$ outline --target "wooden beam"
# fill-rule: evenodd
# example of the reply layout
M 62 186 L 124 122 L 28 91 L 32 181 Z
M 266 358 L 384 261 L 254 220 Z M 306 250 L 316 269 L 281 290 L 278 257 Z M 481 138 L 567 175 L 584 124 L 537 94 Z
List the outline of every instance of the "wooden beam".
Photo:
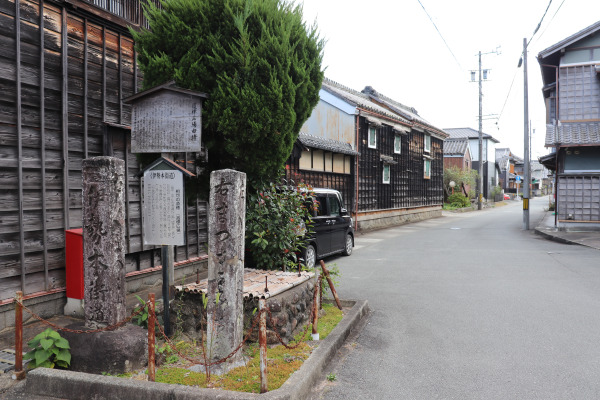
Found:
M 44 37 L 45 24 L 44 23 L 44 0 L 39 0 L 39 7 L 40 55 L 40 71 L 39 75 L 40 81 L 40 143 L 41 165 L 41 189 L 42 211 L 42 229 L 43 235 L 42 239 L 43 251 L 44 275 L 44 289 L 48 291 L 50 287 L 48 269 L 47 227 L 47 214 L 46 191 L 46 173 L 45 175 L 46 162 L 45 141 L 46 143 L 45 132 L 45 58 Z
M 62 132 L 63 172 L 63 203 L 65 222 L 64 220 L 65 229 L 70 229 L 69 206 L 69 174 L 68 167 L 69 163 L 68 142 L 68 40 L 67 42 L 68 32 L 67 10 L 62 7 L 62 32 L 61 30 L 62 40 L 61 56 L 62 62 Z
M 84 26 L 84 75 L 83 80 L 84 90 L 83 115 L 84 153 L 83 158 L 87 160 L 89 151 L 88 146 L 88 128 L 89 130 L 88 121 L 88 89 L 89 91 L 88 81 L 88 21 L 85 17 L 83 22 Z
M 22 163 L 23 159 L 22 138 L 22 115 L 21 92 L 21 39 L 20 6 L 20 0 L 15 0 L 15 27 L 16 59 L 16 95 L 17 117 L 17 144 L 18 158 L 17 162 L 18 180 L 18 192 L 19 204 L 18 208 L 19 216 L 19 238 L 20 254 L 21 276 L 21 290 L 25 293 L 25 252 L 23 202 L 23 172 Z

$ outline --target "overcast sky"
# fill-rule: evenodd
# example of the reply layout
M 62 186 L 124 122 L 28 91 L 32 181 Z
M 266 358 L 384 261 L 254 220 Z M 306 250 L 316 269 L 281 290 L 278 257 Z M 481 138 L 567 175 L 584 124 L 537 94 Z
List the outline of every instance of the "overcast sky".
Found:
M 316 22 L 322 37 L 327 41 L 324 52 L 325 76 L 358 91 L 369 85 L 379 92 L 417 110 L 422 117 L 439 128 L 478 127 L 478 84 L 470 82 L 470 71 L 478 69 L 478 52 L 489 53 L 500 47 L 501 54 L 486 54 L 482 56 L 482 68 L 490 70 L 489 80 L 483 82 L 483 116 L 494 115 L 491 119 L 484 119 L 483 129 L 501 142 L 496 147 L 509 147 L 516 155 L 523 156 L 524 134 L 524 80 L 523 67 L 516 68 L 523 49 L 523 38 L 533 38 L 528 48 L 529 104 L 530 117 L 535 134 L 532 139 L 532 156 L 536 158 L 550 152 L 544 147 L 545 125 L 545 109 L 541 90 L 542 84 L 539 64 L 536 58 L 539 52 L 600 20 L 600 0 L 553 0 L 538 32 L 533 34 L 550 0 L 419 0 L 325 0 L 295 0 L 299 4 L 303 3 L 305 20 L 309 23 Z

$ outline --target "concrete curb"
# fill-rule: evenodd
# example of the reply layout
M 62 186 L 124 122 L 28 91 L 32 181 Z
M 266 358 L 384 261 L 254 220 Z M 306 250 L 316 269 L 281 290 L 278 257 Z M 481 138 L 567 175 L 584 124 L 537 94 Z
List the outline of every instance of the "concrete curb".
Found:
M 27 394 L 48 396 L 74 400 L 85 400 L 89 399 L 100 400 L 118 399 L 139 400 L 157 400 L 228 399 L 241 400 L 245 399 L 294 400 L 306 399 L 313 387 L 320 378 L 327 364 L 342 346 L 349 335 L 369 310 L 367 301 L 342 300 L 342 307 L 352 307 L 343 319 L 327 338 L 321 342 L 299 369 L 284 383 L 280 389 L 263 394 L 244 393 L 214 389 L 207 389 L 143 381 L 137 381 L 113 377 L 61 370 L 39 368 L 28 373 L 25 390 Z
M 535 234 L 539 235 L 545 238 L 559 243 L 568 244 L 580 244 L 562 237 L 551 234 L 547 232 L 546 232 L 544 228 L 539 226 L 535 228 Z

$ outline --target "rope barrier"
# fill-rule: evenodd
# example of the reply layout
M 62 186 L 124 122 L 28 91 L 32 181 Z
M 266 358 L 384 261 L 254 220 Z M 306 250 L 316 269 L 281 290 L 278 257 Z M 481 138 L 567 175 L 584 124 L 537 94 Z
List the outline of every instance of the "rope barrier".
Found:
M 281 345 L 290 350 L 298 348 L 303 342 L 301 339 L 296 344 L 292 345 L 287 344 L 276 329 L 271 310 L 267 306 L 264 310 L 259 310 L 253 318 L 250 330 L 247 332 L 242 341 L 229 355 L 219 360 L 208 362 L 203 361 L 189 357 L 182 353 L 166 334 L 163 328 L 160 324 L 156 324 L 161 335 L 170 348 L 182 358 L 189 362 L 207 367 L 220 364 L 225 362 L 236 354 L 248 340 L 259 322 L 260 315 L 266 310 L 271 328 Z M 57 331 L 69 332 L 77 334 L 88 334 L 106 331 L 112 331 L 123 326 L 129 322 L 135 317 L 142 313 L 146 307 L 141 306 L 133 310 L 131 314 L 123 320 L 109 326 L 90 330 L 72 329 L 59 326 L 41 317 L 24 305 L 21 299 L 15 297 L 15 302 L 24 310 L 35 319 L 51 327 Z M 311 323 L 307 323 L 302 332 L 301 338 L 305 338 Z M 148 307 L 148 312 L 153 318 L 149 319 L 156 321 L 156 315 L 154 310 Z M 308 321 L 313 321 L 315 306 L 312 306 Z M 320 278 L 315 286 L 315 291 L 320 290 Z

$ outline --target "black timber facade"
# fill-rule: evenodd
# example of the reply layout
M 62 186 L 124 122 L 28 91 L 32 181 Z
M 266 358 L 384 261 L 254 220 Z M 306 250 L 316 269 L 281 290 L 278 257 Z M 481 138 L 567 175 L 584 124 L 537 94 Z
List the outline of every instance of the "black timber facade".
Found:
M 122 101 L 137 92 L 142 78 L 138 72 L 134 43 L 127 27 L 145 25 L 139 0 L 112 1 L 98 0 L 89 1 L 0 0 L 0 38 L 3 50 L 0 54 L 0 162 L 0 221 L 0 305 L 9 303 L 16 291 L 22 290 L 26 297 L 62 292 L 65 286 L 65 231 L 82 227 L 82 160 L 96 156 L 109 155 L 125 160 L 126 174 L 126 271 L 129 276 L 149 271 L 161 264 L 159 250 L 142 244 L 141 193 L 140 162 L 130 150 L 130 129 L 131 107 Z M 194 200 L 186 204 L 187 228 L 186 245 L 175 248 L 175 262 L 204 259 L 207 236 L 206 202 Z M 174 154 L 174 159 L 181 165 L 195 173 L 195 154 Z

